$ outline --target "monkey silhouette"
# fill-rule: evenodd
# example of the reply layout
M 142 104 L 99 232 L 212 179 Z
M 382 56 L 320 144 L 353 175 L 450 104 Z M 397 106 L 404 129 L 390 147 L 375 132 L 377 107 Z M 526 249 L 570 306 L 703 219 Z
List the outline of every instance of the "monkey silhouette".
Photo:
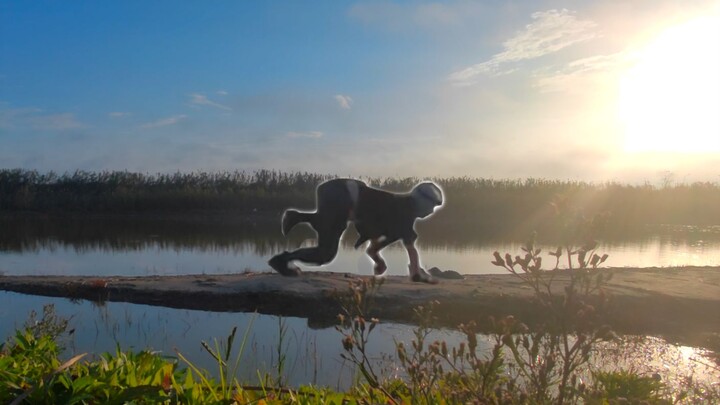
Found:
M 282 232 L 285 236 L 298 223 L 309 223 L 318 235 L 318 246 L 302 248 L 273 256 L 268 263 L 273 269 L 286 276 L 295 276 L 301 273 L 300 269 L 291 262 L 296 261 L 316 265 L 326 264 L 333 260 L 337 254 L 341 235 L 346 229 L 349 222 L 353 223 L 359 235 L 355 249 L 370 240 L 366 253 L 373 261 L 375 275 L 380 276 L 386 272 L 387 266 L 380 254 L 380 250 L 397 241 L 401 240 L 408 254 L 410 279 L 415 282 L 436 283 L 435 279 L 419 266 L 419 253 L 415 244 L 418 235 L 415 230 L 415 221 L 419 218 L 425 218 L 433 214 L 437 208 L 443 205 L 443 193 L 439 186 L 432 182 L 427 181 L 419 183 L 408 193 L 394 193 L 371 187 L 359 180 L 340 178 L 324 182 L 316 188 L 316 210 L 312 212 L 301 212 L 291 208 L 284 212 L 281 223 Z

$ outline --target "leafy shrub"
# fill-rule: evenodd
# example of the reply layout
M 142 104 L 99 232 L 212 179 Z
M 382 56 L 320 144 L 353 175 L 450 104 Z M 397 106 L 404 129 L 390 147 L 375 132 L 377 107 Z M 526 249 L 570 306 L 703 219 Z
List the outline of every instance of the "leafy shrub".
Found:
M 321 388 L 301 387 L 296 390 L 268 386 L 252 387 L 242 385 L 233 375 L 240 365 L 242 347 L 233 363 L 229 363 L 235 335 L 235 328 L 223 345 L 216 342 L 214 349 L 204 342 L 204 346 L 218 362 L 219 381 L 212 378 L 206 370 L 199 369 L 178 352 L 179 358 L 189 366 L 181 369 L 177 358 L 163 356 L 149 351 L 104 353 L 93 360 L 87 360 L 87 354 L 79 354 L 65 361 L 60 360 L 62 350 L 55 341 L 56 336 L 26 328 L 19 331 L 0 348 L 0 403 L 17 404 L 25 403 L 34 404 L 88 403 L 119 404 L 127 403 L 150 404 L 162 403 L 203 404 L 256 403 L 301 403 L 306 404 L 353 401 L 352 394 L 336 393 Z

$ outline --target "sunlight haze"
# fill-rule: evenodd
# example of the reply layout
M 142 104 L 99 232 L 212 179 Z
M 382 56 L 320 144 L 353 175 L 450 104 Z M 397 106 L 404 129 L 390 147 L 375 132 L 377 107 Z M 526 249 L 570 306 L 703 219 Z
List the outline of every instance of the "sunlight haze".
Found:
M 716 49 L 720 35 L 720 16 L 716 14 L 699 17 L 664 30 L 637 55 L 638 60 L 622 77 L 619 105 L 626 128 L 626 146 L 629 151 L 702 152 L 720 152 L 720 53 Z
M 0 13 L 0 167 L 59 171 L 90 170 L 125 170 L 152 173 L 158 172 L 273 169 L 362 176 L 467 176 L 505 178 L 536 177 L 598 181 L 656 182 L 667 172 L 682 180 L 718 181 L 720 174 L 720 5 L 717 1 L 481 2 L 459 0 L 443 2 L 385 1 L 339 2 L 85 2 L 3 1 Z

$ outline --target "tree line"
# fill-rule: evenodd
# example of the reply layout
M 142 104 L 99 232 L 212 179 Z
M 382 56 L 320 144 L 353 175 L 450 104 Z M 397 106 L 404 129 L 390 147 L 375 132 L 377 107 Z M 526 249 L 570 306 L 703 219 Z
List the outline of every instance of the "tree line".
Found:
M 188 212 L 250 214 L 276 216 L 288 207 L 313 209 L 315 187 L 323 181 L 337 176 L 303 172 L 287 172 L 271 170 L 142 174 L 128 171 L 77 171 L 69 173 L 42 172 L 22 169 L 0 169 L 0 212 L 81 213 L 115 214 L 136 213 L 184 213 Z M 506 229 L 520 223 L 538 226 L 558 218 L 558 212 L 567 212 L 566 207 L 572 207 L 573 215 L 588 217 L 604 214 L 610 224 L 629 226 L 650 224 L 720 225 L 720 185 L 716 182 L 677 183 L 658 186 L 650 184 L 627 184 L 616 182 L 593 183 L 580 181 L 531 178 L 525 179 L 495 179 L 467 177 L 432 178 L 444 189 L 446 204 L 433 221 L 438 226 L 452 227 L 473 225 L 496 226 Z M 375 187 L 395 191 L 407 191 L 422 178 L 366 178 L 362 180 Z

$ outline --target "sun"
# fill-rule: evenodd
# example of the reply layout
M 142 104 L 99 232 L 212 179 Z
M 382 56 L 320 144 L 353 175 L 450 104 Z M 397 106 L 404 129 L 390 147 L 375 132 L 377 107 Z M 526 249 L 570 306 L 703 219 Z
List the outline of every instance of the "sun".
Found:
M 629 152 L 661 152 L 706 153 L 720 152 L 720 14 L 699 17 L 667 29 L 658 35 L 653 41 L 637 54 L 636 63 L 625 72 L 620 81 L 619 116 L 625 131 L 625 149 Z

